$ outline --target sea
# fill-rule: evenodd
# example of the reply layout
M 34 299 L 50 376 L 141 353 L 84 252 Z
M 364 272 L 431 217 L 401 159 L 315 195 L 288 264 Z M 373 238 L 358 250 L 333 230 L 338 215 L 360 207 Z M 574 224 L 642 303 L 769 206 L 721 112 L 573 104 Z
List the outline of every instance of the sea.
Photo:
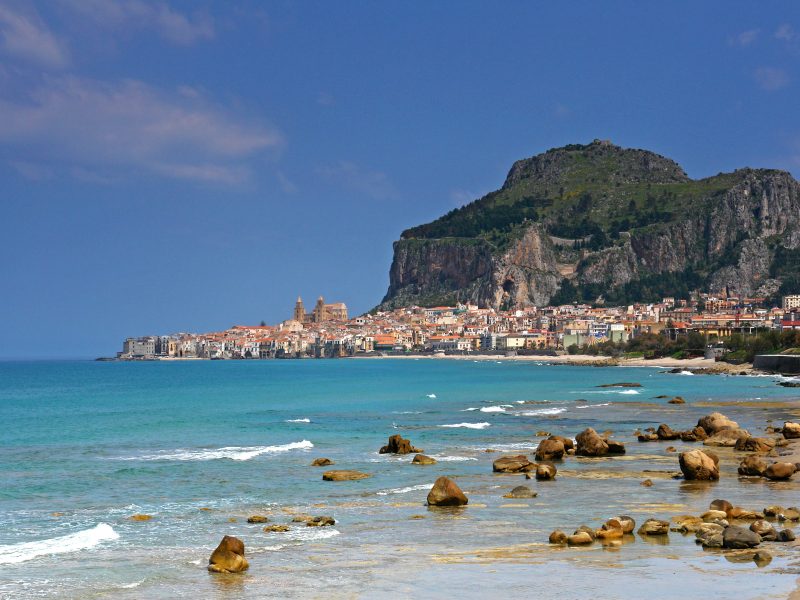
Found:
M 597 528 L 610 517 L 626 513 L 638 521 L 704 512 L 716 497 L 758 511 L 769 505 L 800 506 L 800 481 L 772 482 L 735 476 L 740 453 L 720 448 L 722 478 L 714 484 L 677 480 L 679 452 L 699 445 L 680 442 L 637 443 L 635 430 L 664 423 L 680 430 L 692 427 L 702 415 L 719 410 L 758 436 L 769 425 L 800 417 L 798 390 L 779 386 L 780 377 L 674 374 L 665 369 L 574 366 L 507 360 L 383 359 L 121 362 L 0 362 L 0 598 L 487 598 L 501 596 L 579 598 L 786 598 L 795 588 L 800 571 L 800 550 L 793 544 L 763 544 L 773 557 L 769 564 L 756 566 L 750 553 L 704 550 L 689 536 L 673 533 L 663 539 L 633 536 L 620 546 L 560 547 L 547 544 L 551 530 L 571 531 L 584 524 Z M 596 459 L 569 457 L 559 463 L 555 481 L 541 482 L 492 472 L 492 462 L 505 453 L 532 455 L 544 432 L 572 437 L 587 427 L 610 432 L 628 447 L 627 455 Z M 242 538 L 251 569 L 241 574 L 220 575 L 207 572 L 208 557 L 225 534 Z M 470 499 L 462 509 L 429 509 L 424 502 L 432 483 L 442 474 L 454 479 Z M 411 457 L 378 454 L 390 435 L 399 433 L 438 461 L 434 466 L 411 465 Z M 333 460 L 337 469 L 356 469 L 372 476 L 359 481 L 323 482 L 323 468 L 309 466 L 318 456 Z M 312 527 L 291 520 L 297 514 L 333 516 L 334 526 Z M 272 524 L 288 524 L 287 533 L 264 533 L 262 524 L 248 524 L 250 515 L 266 515 Z M 528 485 L 539 495 L 525 500 L 503 498 L 516 485 Z M 638 383 L 642 387 L 598 387 L 619 382 Z M 686 404 L 667 404 L 674 395 L 684 397 Z M 131 520 L 132 515 L 150 515 L 150 520 Z

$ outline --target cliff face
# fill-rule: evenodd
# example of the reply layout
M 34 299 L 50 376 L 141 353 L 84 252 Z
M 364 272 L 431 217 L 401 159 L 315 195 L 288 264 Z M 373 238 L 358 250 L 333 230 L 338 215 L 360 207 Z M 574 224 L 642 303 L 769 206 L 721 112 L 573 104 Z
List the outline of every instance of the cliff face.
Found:
M 609 301 L 653 300 L 697 287 L 746 295 L 771 296 L 800 276 L 800 269 L 783 263 L 800 248 L 800 185 L 789 173 L 773 170 L 742 170 L 697 181 L 689 179 L 675 162 L 647 151 L 622 149 L 602 141 L 584 146 L 569 146 L 514 163 L 502 188 L 434 222 L 408 230 L 394 246 L 395 252 L 390 274 L 390 286 L 381 306 L 422 305 L 467 301 L 496 308 L 548 305 L 552 301 L 592 301 L 602 296 Z

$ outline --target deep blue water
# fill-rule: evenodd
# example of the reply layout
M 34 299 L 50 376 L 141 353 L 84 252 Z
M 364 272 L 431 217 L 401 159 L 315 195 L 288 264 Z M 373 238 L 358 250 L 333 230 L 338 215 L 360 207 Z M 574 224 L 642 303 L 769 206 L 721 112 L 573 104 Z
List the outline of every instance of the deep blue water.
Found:
M 729 495 L 735 503 L 758 509 L 773 503 L 800 504 L 796 485 L 737 481 L 733 451 L 721 451 L 728 475 L 714 487 L 696 487 L 669 478 L 667 472 L 677 470 L 677 456 L 665 451 L 666 444 L 636 444 L 633 430 L 666 421 L 679 429 L 694 425 L 698 416 L 718 409 L 753 431 L 762 431 L 767 419 L 795 418 L 797 390 L 779 387 L 772 377 L 682 376 L 651 368 L 605 368 L 539 365 L 533 362 L 381 359 L 336 361 L 22 362 L 0 364 L 0 596 L 119 597 L 245 597 L 338 595 L 422 596 L 427 582 L 463 576 L 464 565 L 472 565 L 474 597 L 484 597 L 504 572 L 506 590 L 522 589 L 530 576 L 552 577 L 581 563 L 587 592 L 609 579 L 609 560 L 629 564 L 639 578 L 666 576 L 681 554 L 708 585 L 755 574 L 754 565 L 735 565 L 695 547 L 691 540 L 676 539 L 669 548 L 640 542 L 619 548 L 613 558 L 603 549 L 556 551 L 546 546 L 547 534 L 555 527 L 571 530 L 584 522 L 598 527 L 605 518 L 625 512 L 640 518 L 702 512 L 715 495 Z M 611 431 L 630 447 L 625 458 L 597 460 L 567 459 L 556 481 L 540 484 L 490 472 L 495 450 L 532 453 L 538 430 L 573 436 L 587 426 Z M 244 539 L 252 566 L 248 575 L 222 582 L 203 571 L 209 552 L 226 532 Z M 456 478 L 470 497 L 471 506 L 457 515 L 425 510 L 424 499 L 430 484 L 442 473 Z M 338 522 L 333 529 L 294 527 L 289 534 L 267 534 L 245 521 L 248 514 L 269 514 L 274 522 L 286 523 L 294 512 L 334 515 Z M 401 433 L 440 462 L 430 467 L 411 466 L 408 458 L 376 454 L 392 433 Z M 778 597 L 793 586 L 792 556 L 780 554 L 765 570 L 760 594 Z M 358 482 L 328 483 L 308 464 L 318 455 L 332 458 L 338 468 L 362 469 L 373 477 Z M 525 504 L 501 498 L 505 490 L 524 482 L 539 490 L 539 497 Z M 617 381 L 640 382 L 642 389 L 597 388 Z M 652 488 L 640 487 L 646 469 L 660 471 Z M 687 405 L 667 405 L 658 395 L 683 395 Z M 501 547 L 517 550 L 485 558 L 486 549 Z M 150 522 L 133 522 L 128 518 L 138 512 L 154 516 Z

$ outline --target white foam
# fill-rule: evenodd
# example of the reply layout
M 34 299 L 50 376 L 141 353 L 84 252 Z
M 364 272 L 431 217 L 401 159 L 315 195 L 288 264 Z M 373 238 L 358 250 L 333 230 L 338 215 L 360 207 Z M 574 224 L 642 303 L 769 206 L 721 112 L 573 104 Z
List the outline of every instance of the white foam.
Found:
M 683 370 L 678 373 L 679 375 L 683 375 L 692 376 L 695 374 L 691 371 L 687 370 Z
M 431 393 L 426 395 L 428 398 L 435 399 L 437 398 L 436 394 Z
M 505 408 L 502 406 L 489 406 L 487 407 L 483 407 L 479 408 L 480 412 L 489 413 L 502 413 L 506 412 Z
M 25 542 L 0 546 L 0 564 L 18 564 L 41 556 L 68 553 L 91 548 L 105 541 L 118 539 L 119 535 L 111 526 L 105 523 L 100 523 L 93 528 L 54 538 L 30 542 Z
M 489 446 L 493 449 L 499 452 L 514 451 L 520 450 L 535 449 L 538 447 L 538 444 L 534 444 L 529 442 L 521 442 L 519 443 L 512 443 L 493 445 Z M 477 450 L 481 450 L 485 447 L 479 448 L 472 448 Z
M 430 455 L 431 457 L 440 462 L 453 462 L 472 461 L 476 461 L 479 459 L 472 457 L 460 456 L 438 455 Z
M 545 408 L 547 409 L 542 409 L 526 411 L 521 411 L 514 414 L 521 416 L 532 416 L 553 415 L 560 414 L 566 411 L 566 408 Z
M 407 487 L 391 489 L 381 491 L 377 492 L 377 495 L 382 496 L 393 494 L 402 494 L 414 491 L 429 490 L 433 486 L 432 482 L 431 484 L 423 484 Z
M 299 418 L 297 419 L 289 419 L 285 421 L 288 423 L 309 423 L 311 422 L 309 418 Z
M 463 423 L 439 425 L 439 427 L 448 428 L 460 428 L 479 429 L 483 429 L 490 426 L 491 424 L 487 422 L 473 423 L 468 423 Z
M 316 541 L 331 538 L 340 535 L 339 531 L 330 527 L 301 527 L 291 529 L 282 536 L 288 539 L 298 541 Z
M 392 411 L 392 414 L 406 415 L 411 414 L 422 414 L 422 412 L 420 411 Z
M 624 391 L 620 391 L 617 393 L 624 395 L 638 395 L 640 392 L 636 390 L 622 390 Z
M 201 461 L 219 459 L 227 459 L 241 461 L 246 461 L 261 455 L 313 448 L 313 443 L 307 440 L 281 445 L 269 446 L 262 446 L 240 447 L 234 446 L 215 449 L 194 450 L 182 449 L 171 452 L 133 457 L 122 457 L 117 460 L 138 460 L 153 461 L 162 460 L 185 461 Z
M 605 402 L 607 403 L 589 404 L 577 406 L 574 408 L 581 409 L 597 407 L 608 406 L 612 404 L 609 402 Z
M 139 586 L 146 581 L 143 578 L 142 580 L 130 584 L 122 585 L 121 584 L 120 588 L 125 589 L 133 589 Z

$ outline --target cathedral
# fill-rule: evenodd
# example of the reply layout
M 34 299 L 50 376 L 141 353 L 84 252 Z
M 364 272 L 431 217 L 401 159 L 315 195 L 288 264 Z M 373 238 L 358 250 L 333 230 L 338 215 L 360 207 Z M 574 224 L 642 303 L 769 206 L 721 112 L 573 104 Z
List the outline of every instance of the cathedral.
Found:
M 302 298 L 298 296 L 295 306 L 294 311 L 293 319 L 303 324 L 314 323 L 319 323 L 332 320 L 343 321 L 347 321 L 348 317 L 346 304 L 342 303 L 338 303 L 326 304 L 322 296 L 319 297 L 313 310 L 311 313 L 307 313 L 303 303 Z

